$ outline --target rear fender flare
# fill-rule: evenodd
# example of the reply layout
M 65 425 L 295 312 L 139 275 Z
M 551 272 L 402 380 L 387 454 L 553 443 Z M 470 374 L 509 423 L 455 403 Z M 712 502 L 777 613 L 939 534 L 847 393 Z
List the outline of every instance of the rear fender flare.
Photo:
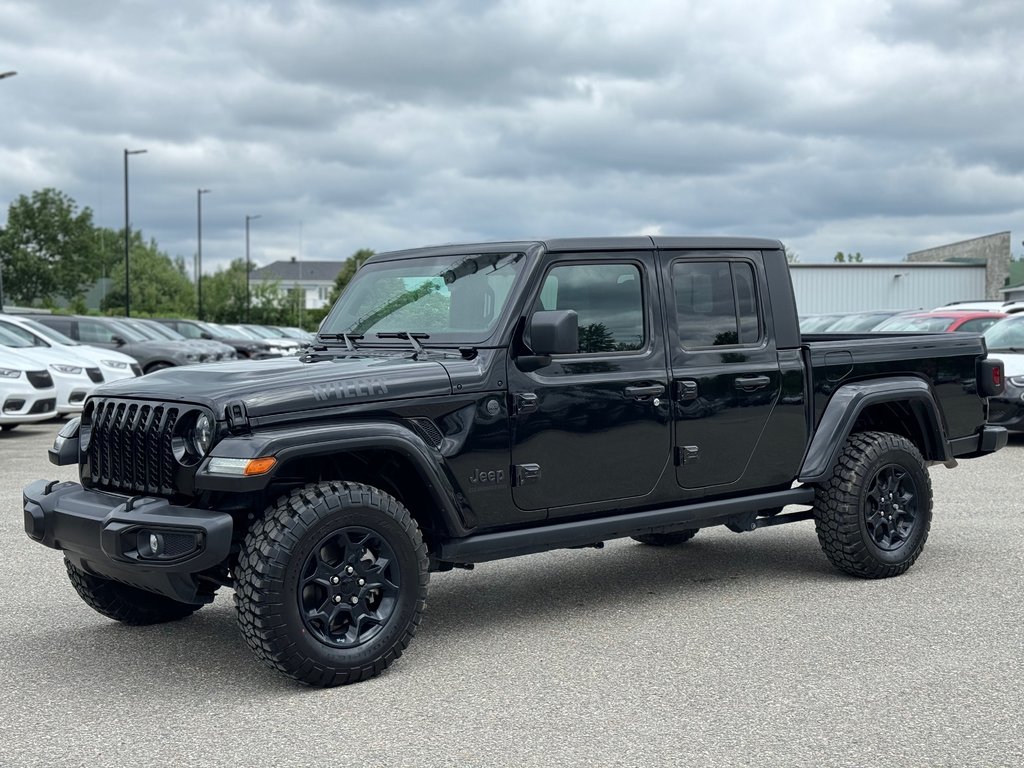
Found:
M 812 484 L 822 482 L 828 477 L 858 418 L 867 407 L 888 403 L 903 403 L 911 407 L 925 441 L 922 452 L 926 458 L 939 461 L 951 460 L 952 455 L 942 424 L 941 413 L 930 385 L 925 380 L 913 377 L 893 377 L 843 385 L 833 395 L 829 401 L 806 453 L 798 476 L 799 482 Z

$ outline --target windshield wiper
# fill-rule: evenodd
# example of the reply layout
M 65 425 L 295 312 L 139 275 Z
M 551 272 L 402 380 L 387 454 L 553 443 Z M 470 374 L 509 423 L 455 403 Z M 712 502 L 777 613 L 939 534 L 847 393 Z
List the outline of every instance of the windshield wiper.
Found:
M 427 333 L 393 332 L 379 332 L 375 334 L 379 339 L 394 338 L 408 340 L 412 345 L 414 349 L 414 358 L 425 351 L 424 347 L 416 339 L 427 339 L 431 337 Z
M 355 341 L 363 338 L 363 334 L 343 333 L 329 334 L 331 333 L 322 333 L 318 334 L 318 339 L 328 339 L 343 340 L 348 351 L 355 351 L 356 349 Z

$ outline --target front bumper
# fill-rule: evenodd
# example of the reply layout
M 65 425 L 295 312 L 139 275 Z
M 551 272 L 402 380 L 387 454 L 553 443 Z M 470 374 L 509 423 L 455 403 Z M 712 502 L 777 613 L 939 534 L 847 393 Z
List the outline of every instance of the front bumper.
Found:
M 195 574 L 216 567 L 227 559 L 232 541 L 233 519 L 228 514 L 170 504 L 166 498 L 129 496 L 85 489 L 79 483 L 38 480 L 23 488 L 24 527 L 30 538 L 48 547 L 63 550 L 68 559 L 83 570 L 188 603 L 208 602 L 213 597 L 199 592 Z M 151 549 L 150 542 L 159 543 L 156 550 Z

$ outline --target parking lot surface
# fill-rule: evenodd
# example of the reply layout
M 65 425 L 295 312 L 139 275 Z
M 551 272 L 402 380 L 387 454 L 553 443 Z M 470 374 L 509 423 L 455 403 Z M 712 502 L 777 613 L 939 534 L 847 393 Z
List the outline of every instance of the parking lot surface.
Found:
M 917 563 L 903 578 L 861 581 L 834 571 L 820 550 L 810 521 L 742 534 L 711 528 L 677 549 L 655 549 L 627 541 L 610 542 L 604 550 L 559 551 L 433 575 L 426 619 L 404 657 L 380 677 L 358 685 L 327 690 L 304 688 L 257 663 L 236 632 L 230 591 L 186 621 L 146 628 L 123 627 L 93 612 L 73 593 L 58 552 L 34 544 L 23 533 L 20 488 L 37 477 L 74 479 L 74 470 L 50 466 L 44 452 L 59 425 L 51 423 L 0 433 L 0 681 L 0 766 L 431 766 L 700 765 L 745 766 L 1017 766 L 1024 763 L 1024 542 L 1024 440 L 1014 436 L 1005 451 L 949 469 L 934 467 L 935 515 L 928 545 Z

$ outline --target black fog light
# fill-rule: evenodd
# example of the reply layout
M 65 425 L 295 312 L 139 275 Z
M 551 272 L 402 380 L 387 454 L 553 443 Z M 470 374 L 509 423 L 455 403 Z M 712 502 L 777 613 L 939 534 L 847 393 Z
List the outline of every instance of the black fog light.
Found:
M 140 558 L 152 560 L 173 560 L 187 556 L 199 550 L 200 546 L 200 534 L 188 532 L 141 530 L 137 533 L 136 549 Z

